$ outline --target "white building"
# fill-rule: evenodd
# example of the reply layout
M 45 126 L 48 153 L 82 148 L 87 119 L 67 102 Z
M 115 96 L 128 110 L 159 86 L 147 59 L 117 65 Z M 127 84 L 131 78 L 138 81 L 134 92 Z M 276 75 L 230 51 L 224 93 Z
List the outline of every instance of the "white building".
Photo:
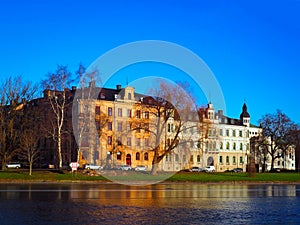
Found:
M 198 114 L 203 118 L 191 118 L 188 131 L 184 129 L 182 136 L 189 137 L 191 142 L 180 146 L 176 149 L 172 155 L 168 156 L 164 159 L 163 166 L 163 170 L 175 170 L 188 169 L 194 166 L 197 166 L 202 168 L 214 164 L 216 171 L 221 172 L 227 170 L 231 170 L 235 168 L 242 168 L 245 172 L 248 161 L 248 157 L 250 153 L 250 138 L 259 135 L 262 129 L 250 123 L 250 114 L 248 113 L 246 104 L 243 105 L 242 112 L 239 119 L 231 118 L 223 115 L 222 109 L 216 112 L 212 103 L 209 103 L 206 108 L 201 110 L 203 111 Z

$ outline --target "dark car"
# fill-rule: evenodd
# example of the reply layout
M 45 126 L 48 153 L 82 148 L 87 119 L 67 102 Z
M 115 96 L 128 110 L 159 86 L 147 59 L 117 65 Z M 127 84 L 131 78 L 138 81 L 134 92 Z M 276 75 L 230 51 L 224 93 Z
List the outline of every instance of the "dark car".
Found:
M 271 173 L 280 173 L 282 171 L 278 168 L 274 168 L 269 171 Z
M 243 169 L 241 168 L 236 168 L 232 170 L 233 172 L 238 173 L 243 172 Z

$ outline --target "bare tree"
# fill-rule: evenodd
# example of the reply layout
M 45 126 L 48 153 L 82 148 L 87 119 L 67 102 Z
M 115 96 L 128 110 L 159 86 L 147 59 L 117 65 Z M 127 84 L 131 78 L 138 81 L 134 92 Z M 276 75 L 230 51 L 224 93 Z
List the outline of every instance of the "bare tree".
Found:
M 194 101 L 186 91 L 186 88 L 182 85 L 170 85 L 160 81 L 159 89 L 153 90 L 150 91 L 151 97 L 144 97 L 142 101 L 142 107 L 148 111 L 149 111 L 149 118 L 148 122 L 136 120 L 132 121 L 132 130 L 143 129 L 149 133 L 149 150 L 153 153 L 152 168 L 151 172 L 154 176 L 157 173 L 160 163 L 166 155 L 172 154 L 177 147 L 181 146 L 185 146 L 190 142 L 192 135 L 183 135 L 187 129 L 195 129 L 195 133 L 199 133 L 199 119 L 196 107 L 194 105 Z M 183 147 L 180 151 L 187 151 L 183 154 L 189 156 L 189 148 Z M 193 115 L 196 115 L 196 118 L 192 119 Z
M 26 101 L 30 100 L 34 97 L 36 93 L 37 87 L 32 85 L 30 82 L 23 82 L 20 76 L 14 78 L 10 77 L 1 85 L 0 98 L 0 155 L 2 163 L 2 170 L 6 170 L 6 163 L 11 160 L 15 157 L 20 149 L 20 140 L 22 124 L 22 119 L 24 108 Z
M 290 120 L 290 118 L 279 110 L 274 114 L 267 114 L 262 117 L 259 121 L 262 128 L 262 137 L 260 143 L 261 148 L 267 150 L 271 158 L 271 169 L 273 169 L 275 160 L 284 156 L 291 147 L 295 147 L 295 130 L 297 130 L 297 126 Z
M 108 121 L 108 117 L 103 111 L 101 107 L 101 101 L 98 101 L 100 93 L 102 89 L 96 86 L 97 81 L 101 83 L 101 81 L 98 76 L 99 74 L 97 70 L 87 73 L 81 64 L 77 73 L 79 77 L 80 81 L 80 88 L 76 90 L 76 92 L 73 103 L 73 130 L 78 144 L 77 155 L 77 161 L 81 166 L 87 160 L 82 158 L 83 154 L 86 148 L 89 154 L 91 153 L 91 148 L 97 149 L 97 148 L 101 147 L 101 143 L 100 139 L 106 134 L 103 131 Z M 96 144 L 99 143 L 99 146 Z
M 62 156 L 62 135 L 67 131 L 62 128 L 64 124 L 66 115 L 65 113 L 68 106 L 69 108 L 72 100 L 68 94 L 68 87 L 72 81 L 71 77 L 71 73 L 68 71 L 67 66 L 58 65 L 56 72 L 48 74 L 46 79 L 42 81 L 42 87 L 48 91 L 48 101 L 53 115 L 49 117 L 47 121 L 48 121 L 48 134 L 52 137 L 56 144 L 57 149 L 58 163 L 58 167 L 61 168 L 63 163 Z
M 36 100 L 31 100 L 33 101 L 28 102 L 24 108 L 24 112 L 22 118 L 22 124 L 21 122 L 22 132 L 20 138 L 21 145 L 20 150 L 18 154 L 20 158 L 24 159 L 28 162 L 29 166 L 29 175 L 32 176 L 32 170 L 34 162 L 39 158 L 40 152 L 39 143 L 41 139 L 46 136 L 43 129 L 41 129 L 41 125 L 44 121 L 43 122 L 42 112 L 37 107 Z

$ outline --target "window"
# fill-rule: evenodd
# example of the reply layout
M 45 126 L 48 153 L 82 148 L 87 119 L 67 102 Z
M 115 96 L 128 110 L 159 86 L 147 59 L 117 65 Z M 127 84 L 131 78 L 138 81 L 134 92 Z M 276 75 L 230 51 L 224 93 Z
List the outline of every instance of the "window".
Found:
M 138 124 L 136 128 L 136 132 L 139 133 L 141 132 L 141 128 L 139 127 L 142 125 Z
M 140 146 L 140 138 L 136 138 L 136 146 Z
M 239 131 L 239 136 L 242 137 L 243 137 L 243 132 L 241 131 Z
M 112 107 L 108 107 L 108 116 L 112 116 Z
M 148 154 L 147 151 L 144 155 L 144 160 L 148 161 Z
M 136 160 L 140 160 L 140 153 L 138 151 L 136 154 Z
M 128 100 L 131 100 L 132 96 L 131 93 L 128 93 Z
M 136 118 L 141 118 L 141 112 L 142 111 L 138 110 L 136 112 Z
M 243 143 L 240 143 L 240 150 L 243 150 Z
M 237 157 L 233 156 L 233 164 L 236 164 L 236 158 Z
M 108 136 L 107 143 L 108 145 L 112 145 L 112 136 Z
M 190 147 L 193 148 L 194 148 L 194 141 L 192 139 L 190 142 Z
M 145 119 L 149 119 L 149 111 L 146 111 L 145 114 Z
M 219 158 L 219 162 L 222 163 L 223 163 L 223 157 L 221 155 Z
M 279 162 L 278 160 L 277 165 L 280 166 L 280 161 Z
M 127 117 L 131 118 L 132 114 L 132 110 L 130 109 L 128 109 L 127 112 Z
M 200 155 L 197 155 L 197 162 L 200 163 Z
M 220 136 L 223 136 L 223 129 L 220 129 Z
M 226 136 L 229 136 L 229 130 L 227 128 L 226 132 Z
M 228 141 L 226 144 L 226 149 L 229 150 L 230 148 L 230 143 Z
M 130 131 L 131 129 L 131 124 L 129 123 L 127 123 L 126 126 L 127 131 Z
M 96 106 L 95 110 L 95 114 L 98 115 L 100 115 L 100 106 Z
M 145 123 L 144 125 L 145 127 L 145 132 L 148 133 L 149 131 L 149 123 Z
M 118 146 L 121 146 L 122 144 L 121 137 L 118 137 L 117 142 Z
M 177 154 L 175 154 L 175 161 L 178 162 L 179 160 L 179 155 Z
M 239 159 L 241 165 L 243 163 L 243 159 L 241 155 L 240 157 L 240 161 Z
M 236 131 L 234 129 L 232 132 L 232 136 L 235 137 L 236 135 Z
M 145 146 L 148 147 L 149 147 L 149 138 L 146 138 L 145 141 Z
M 234 141 L 233 146 L 233 150 L 236 150 L 236 143 Z
M 122 117 L 122 108 L 118 108 L 118 117 Z
M 131 146 L 131 137 L 127 137 L 127 146 Z
M 193 155 L 191 155 L 190 158 L 190 162 L 193 163 L 194 161 Z
M 122 153 L 121 152 L 117 152 L 117 160 L 121 160 L 122 157 Z
M 108 128 L 107 129 L 111 131 L 112 129 L 112 122 L 108 122 Z
M 223 149 L 223 142 L 220 142 L 220 149 Z
M 226 156 L 226 164 L 229 164 L 229 156 Z
M 118 131 L 122 131 L 122 122 L 118 122 Z

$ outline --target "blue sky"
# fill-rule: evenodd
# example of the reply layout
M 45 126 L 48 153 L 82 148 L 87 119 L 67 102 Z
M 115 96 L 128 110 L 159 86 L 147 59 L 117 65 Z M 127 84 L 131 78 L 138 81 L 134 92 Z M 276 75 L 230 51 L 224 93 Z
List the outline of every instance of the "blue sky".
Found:
M 160 40 L 173 42 L 191 50 L 204 60 L 216 77 L 222 89 L 226 102 L 226 112 L 229 117 L 239 117 L 244 100 L 246 100 L 252 123 L 256 123 L 261 116 L 267 113 L 272 113 L 280 109 L 296 122 L 300 123 L 299 79 L 300 71 L 300 0 L 264 1 L 237 1 L 165 0 L 139 1 L 95 0 L 75 1 L 67 0 L 35 1 L 31 0 L 21 1 L 2 1 L 0 11 L 0 45 L 1 79 L 11 76 L 22 75 L 25 79 L 38 82 L 49 72 L 55 70 L 57 64 L 66 65 L 74 73 L 81 61 L 87 67 L 97 58 L 108 50 L 129 42 L 144 40 Z M 158 65 L 144 70 L 137 71 L 141 74 L 146 71 L 156 75 L 163 72 Z M 130 83 L 133 78 L 135 70 L 129 68 L 126 76 Z M 205 102 L 201 95 L 201 90 L 193 90 L 195 95 Z M 125 86 L 126 78 L 115 81 Z M 174 73 L 172 69 L 165 73 Z M 212 102 L 214 98 L 212 90 L 211 96 Z

